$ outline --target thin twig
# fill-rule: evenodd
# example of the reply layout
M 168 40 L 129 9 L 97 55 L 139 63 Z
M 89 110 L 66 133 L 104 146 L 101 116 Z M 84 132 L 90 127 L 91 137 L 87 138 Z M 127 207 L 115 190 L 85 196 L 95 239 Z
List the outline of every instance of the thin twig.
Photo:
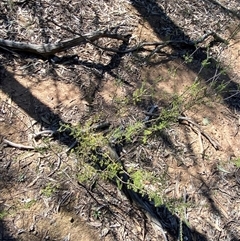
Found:
M 204 152 L 204 151 L 202 139 L 201 132 L 200 133 L 199 129 L 196 130 L 198 134 L 198 136 L 200 147 L 200 152 L 202 156 Z M 192 129 L 192 126 L 191 127 Z
M 180 122 L 185 121 L 189 123 L 187 124 L 191 124 L 194 125 L 197 129 L 196 131 L 195 128 L 191 128 L 197 133 L 198 133 L 198 131 L 209 141 L 216 150 L 222 150 L 222 148 L 219 143 L 215 140 L 214 140 L 200 128 L 200 126 L 189 118 L 184 116 L 179 116 L 178 119 Z
M 41 131 L 37 133 L 33 136 L 35 139 L 39 137 L 40 136 L 47 134 L 51 136 L 55 134 L 56 132 L 57 131 L 49 130 L 44 130 L 42 131 Z
M 69 147 L 68 149 L 67 147 L 67 151 L 66 149 L 65 153 L 69 153 L 71 150 L 72 149 L 77 145 L 78 141 L 76 139 Z
M 60 168 L 61 164 L 61 159 L 60 154 L 56 155 L 58 156 L 58 160 L 56 168 L 49 174 L 48 173 L 48 177 L 50 177 Z

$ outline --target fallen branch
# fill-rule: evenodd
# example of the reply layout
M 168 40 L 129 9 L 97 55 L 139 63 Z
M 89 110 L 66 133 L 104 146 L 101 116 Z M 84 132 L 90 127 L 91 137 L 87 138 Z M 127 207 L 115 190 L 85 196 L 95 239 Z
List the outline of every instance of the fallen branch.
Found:
M 32 150 L 36 149 L 32 146 L 29 146 L 15 143 L 10 141 L 6 139 L 3 139 L 3 144 L 7 144 L 6 145 L 20 149 Z
M 55 54 L 69 49 L 84 43 L 89 43 L 98 48 L 106 51 L 124 54 L 141 50 L 145 47 L 150 46 L 155 46 L 156 50 L 154 52 L 158 51 L 162 48 L 169 46 L 181 45 L 188 46 L 195 46 L 203 41 L 210 36 L 212 36 L 216 42 L 222 42 L 226 43 L 226 41 L 219 36 L 213 32 L 208 33 L 204 35 L 199 39 L 195 41 L 187 40 L 177 40 L 161 42 L 141 42 L 130 48 L 123 50 L 112 48 L 103 47 L 93 42 L 101 38 L 110 38 L 120 40 L 126 42 L 128 42 L 131 35 L 123 35 L 115 33 L 110 32 L 106 30 L 103 31 L 99 31 L 84 35 L 77 33 L 78 36 L 71 39 L 64 40 L 60 42 L 55 43 L 41 44 L 35 44 L 24 42 L 15 41 L 0 39 L 0 48 L 4 49 L 8 48 L 14 51 L 29 52 L 35 54 L 40 55 L 45 58 L 46 58 Z
M 191 125 L 194 125 L 190 127 L 198 134 L 200 132 L 212 145 L 216 150 L 222 150 L 222 148 L 218 142 L 214 140 L 200 128 L 200 126 L 189 118 L 184 116 L 179 116 L 178 119 L 180 122 L 181 123 Z M 196 128 L 192 127 L 195 126 Z M 185 123 L 184 122 L 185 120 Z
M 58 132 L 51 130 L 44 130 L 42 131 L 41 131 L 37 133 L 33 136 L 35 140 L 36 139 L 39 138 L 40 136 L 49 135 L 47 136 L 52 136 L 56 133 Z
M 55 54 L 58 53 L 87 42 L 92 42 L 100 38 L 109 38 L 116 39 L 124 41 L 128 41 L 129 35 L 112 34 L 105 31 L 98 31 L 93 33 L 84 35 L 78 36 L 74 38 L 51 44 L 34 44 L 25 42 L 21 42 L 8 40 L 0 39 L 0 47 L 10 48 L 16 51 L 27 52 L 33 53 L 45 57 L 45 58 Z

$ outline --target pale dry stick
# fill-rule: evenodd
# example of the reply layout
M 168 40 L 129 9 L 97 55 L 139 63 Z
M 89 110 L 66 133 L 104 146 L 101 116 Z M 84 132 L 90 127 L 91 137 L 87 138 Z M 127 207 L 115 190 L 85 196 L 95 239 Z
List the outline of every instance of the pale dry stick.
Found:
M 163 48 L 172 43 L 176 43 L 175 44 L 179 43 L 183 43 L 187 44 L 187 42 L 183 41 L 175 41 L 157 42 L 141 42 L 134 46 L 128 49 L 122 51 L 118 49 L 112 48 L 103 47 L 97 44 L 92 41 L 90 41 L 86 38 L 85 37 L 86 42 L 87 42 L 98 48 L 102 50 L 116 53 L 123 54 L 134 52 L 143 48 L 143 47 L 147 47 L 154 46 L 156 47 L 149 56 L 150 57 L 156 52 L 162 48 Z M 64 28 L 62 29 L 66 30 L 71 33 L 76 34 L 80 36 L 84 37 L 82 34 L 74 32 L 74 31 L 64 26 L 60 25 L 57 23 L 52 19 L 51 20 L 52 22 L 59 27 Z M 125 36 L 125 39 L 117 38 L 118 39 L 127 41 L 127 36 Z M 117 27 L 113 27 L 115 28 L 111 28 L 112 30 L 117 29 Z M 111 29 L 110 32 L 112 32 Z
M 164 241 L 168 241 L 167 237 L 166 236 L 166 231 L 163 230 L 165 229 L 163 229 L 161 224 L 157 219 L 152 217 L 151 214 L 150 215 L 147 211 L 146 214 L 146 216 L 153 222 L 151 223 L 154 229 L 156 229 L 161 232 L 164 239 Z
M 35 184 L 41 177 L 38 175 L 32 182 L 27 185 L 27 188 L 29 188 L 33 186 L 34 184 L 35 186 Z
M 68 192 L 68 194 L 64 196 L 61 197 L 61 200 L 59 200 L 57 206 L 56 210 L 58 213 L 62 204 L 66 203 L 67 199 L 71 196 L 73 192 Z
M 40 136 L 47 134 L 49 134 L 51 136 L 59 132 L 55 131 L 49 130 L 43 130 L 45 131 L 41 131 L 33 135 L 33 136 L 35 139 L 39 137 Z M 77 142 L 78 141 L 74 141 L 69 147 L 66 151 L 65 149 L 65 153 L 68 153 L 72 148 L 76 146 Z
M 183 187 L 183 200 L 184 204 L 187 204 L 187 194 L 186 187 Z M 187 213 L 187 209 L 185 205 L 184 206 L 184 216 L 185 220 L 188 220 Z
M 57 154 L 58 158 L 58 160 L 56 168 L 49 174 L 48 173 L 48 177 L 50 177 L 60 168 L 61 164 L 61 159 L 60 155 L 62 154 Z
M 0 48 L 6 51 L 11 53 L 13 56 L 18 57 L 20 56 L 15 52 L 11 50 L 9 50 L 9 49 L 2 46 L 0 46 Z
M 76 139 L 67 149 L 66 151 L 65 149 L 65 153 L 69 153 L 77 144 L 78 142 Z
M 180 174 L 178 174 L 176 179 L 175 188 L 175 192 L 176 198 L 180 198 L 179 185 Z
M 217 231 L 221 232 L 222 230 L 222 228 L 217 225 L 219 224 L 214 223 L 217 221 L 215 220 L 213 221 L 209 218 L 206 219 L 206 220 L 208 224 L 210 224 L 213 229 L 214 227 Z
M 42 131 L 41 131 L 33 135 L 34 138 L 36 139 L 38 137 L 46 134 L 51 136 L 55 134 L 56 133 L 58 132 L 51 130 L 44 130 Z
M 200 147 L 200 154 L 203 155 L 204 151 L 203 145 L 201 132 L 197 129 L 198 136 Z M 191 127 L 192 129 L 192 126 Z
M 6 139 L 3 139 L 3 144 L 10 145 L 8 146 L 14 147 L 19 149 L 34 150 L 35 148 L 36 147 L 24 145 L 15 143 L 10 141 Z
M 216 150 L 222 150 L 222 148 L 218 142 L 214 140 L 207 134 L 202 130 L 201 130 L 200 126 L 189 118 L 184 116 L 179 116 L 178 119 L 180 122 L 185 121 L 189 124 L 187 125 L 191 124 L 194 125 L 197 129 L 197 130 L 194 128 L 192 128 L 197 134 L 199 130 L 200 132 L 212 145 Z
M 231 92 L 235 92 L 235 93 L 223 99 L 225 101 L 239 94 L 240 92 L 239 90 L 235 90 Z

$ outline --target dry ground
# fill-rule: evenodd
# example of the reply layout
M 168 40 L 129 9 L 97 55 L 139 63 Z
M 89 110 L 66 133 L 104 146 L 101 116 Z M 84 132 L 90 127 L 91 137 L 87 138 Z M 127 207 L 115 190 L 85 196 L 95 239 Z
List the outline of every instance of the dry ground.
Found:
M 77 158 L 73 153 L 68 155 L 66 151 L 74 140 L 66 136 L 48 137 L 37 139 L 33 136 L 40 131 L 47 129 L 56 131 L 59 126 L 59 121 L 75 125 L 90 119 L 109 121 L 113 127 L 143 119 L 147 107 L 153 102 L 162 108 L 170 105 L 175 94 L 181 94 L 199 78 L 203 86 L 208 86 L 205 97 L 183 113 L 200 126 L 203 131 L 221 145 L 220 150 L 216 150 L 203 135 L 194 132 L 190 126 L 174 123 L 165 131 L 165 136 L 156 137 L 145 145 L 125 147 L 128 159 L 125 164 L 150 170 L 154 170 L 156 174 L 168 176 L 162 188 L 168 199 L 176 203 L 185 203 L 176 212 L 189 226 L 195 232 L 201 234 L 202 240 L 240 240 L 240 172 L 234 163 L 240 156 L 240 98 L 236 91 L 240 83 L 240 50 L 239 19 L 240 3 L 236 1 L 102 1 L 95 4 L 90 1 L 43 1 L 12 1 L 13 5 L 6 1 L 1 2 L 1 22 L 0 37 L 13 40 L 37 42 L 52 42 L 69 37 L 68 31 L 61 27 L 68 27 L 75 31 L 86 32 L 106 27 L 110 28 L 119 25 L 121 33 L 131 33 L 130 47 L 141 41 L 159 41 L 173 39 L 197 39 L 210 29 L 229 41 L 228 45 L 216 43 L 209 49 L 209 54 L 218 59 L 227 70 L 225 75 L 219 77 L 215 63 L 200 71 L 202 61 L 206 56 L 206 49 L 200 49 L 190 63 L 185 63 L 182 56 L 192 52 L 182 47 L 171 46 L 156 53 L 150 58 L 145 57 L 151 50 L 122 55 L 107 52 L 88 44 L 75 48 L 61 55 L 77 54 L 79 58 L 77 63 L 66 62 L 59 64 L 24 53 L 10 53 L 1 49 L 0 82 L 0 136 L 12 142 L 39 147 L 37 151 L 23 150 L 0 144 L 0 240 L 174 240 L 170 235 L 155 225 L 153 221 L 145 212 L 134 205 L 112 184 L 100 182 L 95 186 L 79 185 L 76 177 L 78 173 Z M 215 92 L 211 87 L 213 82 L 219 85 L 225 81 L 230 83 L 230 93 Z M 137 105 L 134 101 L 134 91 L 142 86 L 143 82 L 147 90 Z M 120 43 L 103 39 L 97 44 L 117 48 Z M 194 98 L 186 97 L 186 102 L 195 102 Z M 132 100 L 127 104 L 123 101 L 127 98 Z M 57 27 L 50 20 L 60 23 Z

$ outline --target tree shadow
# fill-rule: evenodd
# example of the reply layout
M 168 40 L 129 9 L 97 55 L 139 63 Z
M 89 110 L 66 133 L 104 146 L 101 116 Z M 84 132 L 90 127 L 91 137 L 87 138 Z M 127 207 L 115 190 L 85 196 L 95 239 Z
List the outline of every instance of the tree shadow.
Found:
M 151 214 L 155 219 L 159 221 L 163 228 L 168 231 L 169 235 L 173 237 L 171 238 L 178 239 L 182 235 L 190 240 L 207 240 L 205 236 L 190 228 L 175 215 L 173 215 L 165 205 L 159 207 L 155 207 L 153 202 L 151 202 L 147 196 L 143 197 L 141 194 L 130 189 L 125 185 L 123 187 L 123 191 L 130 201 L 136 203 L 147 212 Z M 61 119 L 59 115 L 55 114 L 49 107 L 44 104 L 31 93 L 27 88 L 23 86 L 15 79 L 13 75 L 5 70 L 7 76 L 8 82 L 2 85 L 2 90 L 9 95 L 14 102 L 30 116 L 37 121 L 41 121 L 41 116 L 47 114 L 52 116 L 53 122 L 51 125 L 47 124 L 43 121 L 44 128 L 50 129 L 56 131 L 59 126 L 59 122 L 65 123 Z M 111 61 L 109 65 L 105 66 L 101 65 L 98 68 L 111 74 L 112 69 L 116 68 L 121 61 L 121 56 L 115 55 L 112 57 L 118 61 Z M 169 148 L 174 149 L 174 144 L 168 138 L 165 133 L 160 133 L 161 139 L 168 139 L 168 141 L 164 140 L 169 147 Z M 65 145 L 70 146 L 73 140 L 69 141 L 70 136 L 68 139 L 59 140 Z M 125 181 L 126 183 L 129 177 L 124 177 Z M 182 226 L 182 231 L 180 228 L 180 223 Z M 87 65 L 89 63 L 84 63 Z
M 181 57 L 192 54 L 194 51 L 193 58 L 193 62 L 183 64 L 190 70 L 196 73 L 201 79 L 205 81 L 206 85 L 212 86 L 213 81 L 216 88 L 223 83 L 228 83 L 227 91 L 221 93 L 225 103 L 230 109 L 234 109 L 240 111 L 239 105 L 240 101 L 239 84 L 231 80 L 231 78 L 226 74 L 220 75 L 217 79 L 214 78 L 216 69 L 218 68 L 219 63 L 212 59 L 209 67 L 199 72 L 202 67 L 202 61 L 206 60 L 208 57 L 206 49 L 201 47 L 197 49 L 193 46 L 170 44 L 174 55 Z M 138 12 L 142 18 L 146 21 L 161 40 L 169 40 L 176 41 L 191 42 L 190 37 L 181 30 L 167 15 L 159 5 L 157 0 L 144 1 L 130 0 L 131 4 Z M 160 217 L 157 217 L 160 223 L 162 220 L 162 226 L 166 228 L 176 239 L 180 237 L 175 235 L 179 233 L 180 223 L 179 218 L 174 215 L 165 207 L 159 209 L 152 207 L 146 206 L 146 203 L 140 204 L 146 209 L 150 209 L 150 212 L 156 215 L 160 211 Z M 208 200 L 212 210 L 218 213 L 220 213 L 216 204 L 212 201 L 210 191 L 205 182 L 202 178 L 201 180 L 203 187 L 208 190 L 203 191 L 204 195 Z M 195 230 L 191 230 L 184 224 L 185 229 L 183 229 L 187 238 L 186 240 L 207 240 L 206 236 L 196 232 L 200 239 L 192 239 L 191 233 L 195 233 Z M 172 219 L 173 229 L 174 230 L 168 229 L 167 224 L 163 222 L 162 217 L 165 217 L 164 221 Z M 235 12 L 227 9 L 220 5 L 221 9 L 229 14 L 236 16 Z M 132 195 L 134 200 L 134 198 L 139 200 L 138 194 L 134 193 Z M 231 97 L 231 91 L 238 93 Z M 234 240 L 238 240 L 238 237 L 231 235 Z M 212 3 L 219 5 L 216 1 L 211 0 Z M 151 10 L 154 10 L 154 15 L 151 14 Z M 227 230 L 230 235 L 232 230 Z
M 202 197 L 203 195 L 208 201 L 209 206 L 210 204 L 210 208 L 211 212 L 219 216 L 220 217 L 224 217 L 223 212 L 219 209 L 217 204 L 214 198 L 213 199 L 214 194 L 210 187 L 209 186 L 203 178 L 200 178 L 200 180 L 202 184 L 200 189 L 202 193 Z M 233 231 L 235 230 L 231 230 L 229 226 L 228 228 L 226 228 L 228 233 L 231 238 L 231 241 L 235 241 L 239 240 L 239 235 L 238 238 L 234 232 Z M 214 183 L 213 185 L 217 186 L 217 183 Z
M 41 116 L 45 114 L 51 115 L 54 121 L 49 125 L 44 122 L 42 123 L 45 128 L 53 130 L 57 130 L 60 122 L 64 123 L 61 119 L 59 115 L 55 114 L 52 110 L 33 95 L 31 93 L 28 89 L 23 86 L 15 79 L 13 75 L 6 70 L 4 70 L 8 76 L 10 81 L 1 86 L 2 90 L 11 97 L 14 102 L 34 119 L 41 122 Z M 142 5 L 137 1 L 131 1 L 133 5 L 143 17 L 150 24 L 152 28 L 162 40 L 169 40 L 169 32 L 165 32 L 162 26 L 170 26 L 174 35 L 171 34 L 171 40 L 177 40 L 192 41 L 189 37 L 169 19 L 162 9 L 158 5 L 156 1 L 150 1 Z M 132 201 L 140 202 L 142 207 L 153 215 L 172 236 L 177 239 L 179 237 L 180 229 L 180 219 L 171 213 L 165 206 L 155 207 L 153 203 L 149 202 L 148 197 L 142 198 L 140 194 L 127 189 L 129 197 Z M 107 65 L 97 64 L 93 64 L 86 61 L 80 61 L 79 64 L 95 68 L 102 71 L 100 75 L 95 75 L 98 81 L 97 86 L 93 93 L 93 97 L 101 83 L 103 77 L 103 73 L 106 72 L 115 78 L 118 77 L 111 71 L 118 67 L 121 61 L 123 55 L 119 54 L 114 54 L 111 59 L 110 63 Z M 195 60 L 194 64 L 185 64 L 188 68 L 197 73 L 201 67 L 201 62 L 208 57 L 204 48 L 200 48 L 194 55 Z M 188 240 L 207 240 L 205 236 L 193 230 L 189 229 L 187 225 L 183 222 L 183 235 L 188 238 Z M 215 74 L 215 67 L 218 63 L 212 62 L 212 67 L 214 70 L 209 69 L 206 73 L 201 72 L 200 77 L 209 83 L 209 79 Z M 175 44 L 171 44 L 172 49 L 177 53 L 181 52 L 181 57 L 183 53 L 190 52 L 194 52 L 195 48 L 189 49 L 189 46 L 176 46 Z M 238 84 L 232 81 L 229 76 L 225 75 L 221 81 L 230 82 L 230 87 L 234 90 L 238 89 Z M 238 108 L 235 104 L 237 98 L 238 102 L 239 94 L 233 98 L 229 98 L 226 102 L 231 108 Z M 149 6 L 155 8 L 159 16 L 152 16 L 147 10 Z M 65 138 L 61 140 L 63 144 L 69 145 L 73 142 Z M 124 50 L 127 46 L 125 42 L 120 46 L 120 50 Z M 222 97 L 226 98 L 230 95 L 226 94 Z M 8 86 L 13 87 L 10 92 Z M 42 37 L 46 38 L 45 33 Z M 27 100 L 25 97 L 27 92 Z M 36 111 L 36 105 L 38 108 Z M 194 239 L 192 235 L 196 238 Z
M 179 56 L 179 57 L 184 59 L 184 56 L 189 56 L 193 53 L 193 60 L 184 64 L 188 69 L 196 73 L 199 78 L 205 81 L 206 85 L 217 88 L 218 85 L 227 84 L 227 87 L 224 92 L 220 93 L 222 96 L 226 105 L 231 109 L 240 110 L 239 106 L 240 98 L 239 88 L 239 84 L 231 80 L 231 78 L 225 73 L 219 75 L 218 78 L 215 77 L 216 73 L 216 69 L 219 69 L 219 64 L 213 58 L 209 59 L 209 66 L 205 68 L 202 68 L 202 62 L 208 58 L 206 48 L 202 47 L 197 48 L 193 45 L 185 44 L 192 42 L 191 38 L 179 27 L 170 19 L 164 11 L 159 5 L 157 0 L 145 1 L 141 2 L 133 0 L 130 0 L 131 4 L 138 12 L 146 22 L 148 22 L 154 32 L 162 40 L 173 41 L 168 44 L 173 49 L 173 55 Z M 154 11 L 154 15 L 152 15 L 151 10 Z M 225 9 L 221 6 L 224 11 L 228 11 Z M 236 94 L 232 96 L 232 93 L 236 93 Z M 180 44 L 177 42 L 183 42 Z M 215 1 L 213 1 L 216 5 Z
M 213 4 L 221 8 L 221 10 L 225 13 L 227 13 L 236 17 L 240 20 L 240 14 L 236 11 L 234 11 L 223 6 L 220 2 L 213 0 L 207 0 L 209 1 Z
M 0 63 L 0 74 L 1 80 L 0 85 L 1 91 L 7 95 L 13 102 L 33 119 L 37 122 L 40 123 L 43 129 L 51 130 L 58 133 L 52 137 L 53 139 L 59 141 L 59 143 L 71 147 L 73 143 L 77 141 L 70 133 L 70 131 L 66 131 L 59 133 L 58 131 L 62 124 L 69 124 L 62 120 L 59 114 L 54 113 L 52 109 L 31 93 L 30 89 L 24 86 L 14 77 L 14 73 L 9 72 L 4 66 L 4 64 Z M 94 98 L 95 94 L 99 87 L 103 78 L 103 74 L 103 73 L 108 72 L 111 76 L 116 77 L 112 70 L 118 67 L 121 62 L 122 54 L 114 54 L 111 59 L 108 65 L 97 64 L 81 61 L 75 63 L 100 70 L 102 74 L 96 73 L 95 72 L 94 76 L 97 81 L 96 87 L 94 91 L 88 100 L 90 105 Z M 4 221 L 0 219 L 0 240 L 7 241 L 15 241 L 15 239 L 10 237 L 7 227 L 4 223 Z M 2 50 L 2 53 L 7 55 L 9 59 L 14 59 L 14 56 L 10 54 L 4 50 Z M 123 50 L 127 47 L 127 43 L 123 42 L 118 49 Z M 5 180 L 0 180 L 0 184 L 4 186 L 7 184 Z M 51 122 L 42 121 L 47 115 L 47 119 L 51 119 Z M 30 56 L 24 54 L 20 54 L 23 58 L 27 58 Z M 0 204 L 0 215 L 2 210 L 4 211 L 4 207 Z M 14 171 L 11 171 L 10 175 L 14 175 Z
M 0 152 L 0 190 L 1 194 L 0 199 L 0 240 L 3 241 L 15 241 L 19 240 L 15 238 L 13 232 L 14 232 L 14 228 L 11 221 L 9 220 L 5 220 L 11 212 L 11 206 L 10 206 L 8 201 L 6 198 L 6 191 L 9 192 L 12 185 L 14 185 L 16 177 L 19 175 L 17 170 L 15 169 L 14 169 L 10 171 L 11 161 L 13 160 L 8 160 L 8 158 L 5 158 L 5 154 Z M 5 192 L 3 192 L 3 189 L 5 189 Z
M 6 214 L 7 215 L 5 210 L 4 203 L 1 203 L 0 206 L 0 240 L 3 241 L 16 241 L 16 239 L 12 237 L 12 234 L 11 236 L 9 229 L 8 231 L 9 227 L 5 224 L 4 218 Z M 2 185 L 0 182 L 0 186 Z
M 11 234 L 10 236 L 6 226 L 5 225 L 3 220 L 0 220 L 0 240 L 3 241 L 17 241 L 15 238 L 11 237 Z M 2 209 L 0 206 L 0 211 L 1 213 L 1 209 Z

